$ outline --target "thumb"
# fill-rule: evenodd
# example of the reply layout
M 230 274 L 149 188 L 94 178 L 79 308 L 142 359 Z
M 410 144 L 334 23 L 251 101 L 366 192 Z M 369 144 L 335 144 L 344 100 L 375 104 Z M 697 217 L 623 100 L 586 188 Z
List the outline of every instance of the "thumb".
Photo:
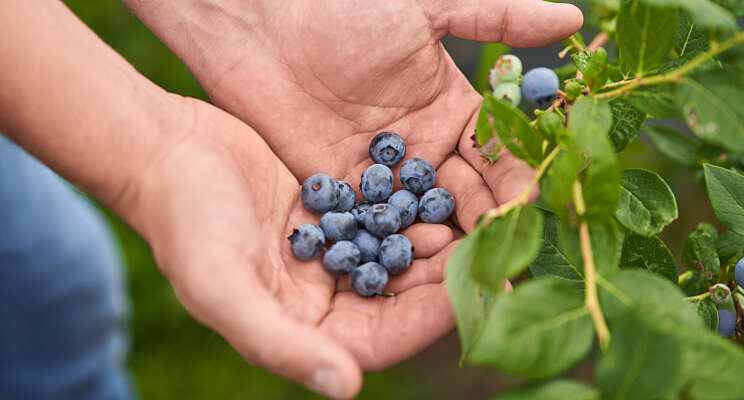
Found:
M 429 14 L 436 31 L 443 36 L 448 33 L 466 39 L 489 42 L 498 42 L 517 47 L 536 47 L 556 42 L 565 38 L 576 32 L 583 25 L 583 16 L 580 10 L 574 5 L 535 0 L 427 0 L 429 7 Z
M 287 315 L 281 305 L 273 298 L 265 287 L 254 280 L 232 279 L 219 279 L 219 272 L 208 277 L 200 273 L 198 278 L 180 285 L 174 284 L 174 290 L 183 304 L 195 318 L 216 331 L 252 365 L 262 367 L 305 386 L 309 389 L 335 399 L 346 399 L 355 397 L 361 388 L 362 378 L 360 366 L 348 351 L 314 326 L 302 323 Z

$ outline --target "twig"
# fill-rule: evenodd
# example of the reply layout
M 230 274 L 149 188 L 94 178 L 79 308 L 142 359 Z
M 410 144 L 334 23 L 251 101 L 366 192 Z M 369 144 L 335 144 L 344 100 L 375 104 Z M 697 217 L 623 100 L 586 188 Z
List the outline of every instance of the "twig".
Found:
M 686 299 L 696 301 L 700 301 L 704 299 L 709 297 L 711 293 L 710 292 L 706 292 L 695 296 L 686 297 Z
M 588 50 L 592 51 L 596 51 L 601 47 L 603 46 L 609 41 L 610 37 L 606 32 L 601 32 L 591 41 L 587 48 Z

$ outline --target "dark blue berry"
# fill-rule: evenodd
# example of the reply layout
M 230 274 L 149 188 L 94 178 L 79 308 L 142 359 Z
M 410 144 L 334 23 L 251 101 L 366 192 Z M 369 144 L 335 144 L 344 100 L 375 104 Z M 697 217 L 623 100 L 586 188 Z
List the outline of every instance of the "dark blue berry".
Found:
M 320 218 L 320 225 L 325 235 L 326 240 L 331 241 L 351 240 L 356 236 L 357 228 L 356 218 L 350 212 L 327 212 Z
M 376 204 L 369 209 L 365 214 L 365 228 L 371 233 L 379 237 L 384 237 L 394 233 L 400 229 L 401 221 L 399 212 L 393 207 L 387 204 Z
M 744 288 L 744 257 L 737 262 L 735 269 L 735 279 L 737 283 L 738 286 Z
M 403 139 L 398 135 L 392 132 L 381 132 L 374 137 L 370 144 L 369 151 L 372 160 L 376 163 L 385 165 L 391 167 L 400 162 L 404 157 L 406 153 L 406 145 Z
M 366 212 L 374 203 L 367 201 L 363 201 L 365 202 L 360 202 L 355 204 L 351 211 L 351 212 L 355 217 L 358 223 L 359 227 L 364 227 L 364 215 Z
M 442 188 L 435 188 L 426 192 L 420 199 L 418 212 L 422 221 L 429 223 L 443 223 L 450 215 L 454 209 L 454 198 L 448 191 Z
M 338 202 L 335 208 L 335 211 L 350 211 L 354 206 L 356 197 L 356 193 L 352 187 L 347 182 L 343 181 L 336 181 L 337 189 L 338 187 L 339 193 Z
M 380 164 L 373 164 L 362 174 L 360 187 L 363 195 L 367 200 L 374 202 L 381 202 L 386 200 L 391 195 L 393 188 L 393 173 L 387 166 Z
M 368 262 L 354 269 L 351 273 L 350 280 L 352 288 L 361 296 L 372 296 L 376 294 L 381 294 L 388 281 L 388 274 L 386 269 L 380 264 L 373 262 Z
M 413 159 L 406 160 L 401 167 L 400 174 L 400 179 L 405 188 L 414 193 L 422 193 L 434 186 L 436 178 L 436 172 L 432 164 L 423 159 L 417 158 L 411 158 Z
M 316 174 L 306 179 L 302 186 L 301 199 L 306 208 L 312 211 L 320 213 L 326 212 L 335 208 L 338 202 L 339 195 L 339 191 L 335 181 L 330 176 L 323 174 Z
M 356 236 L 353 240 L 353 242 L 358 248 L 361 254 L 360 262 L 377 261 L 381 240 L 364 229 L 359 229 Z
M 418 198 L 411 192 L 407 190 L 399 190 L 392 195 L 388 200 L 388 204 L 396 208 L 400 214 L 401 220 L 401 224 L 400 229 L 403 229 L 411 225 L 414 221 L 416 217 L 418 208 Z
M 413 253 L 414 249 L 409 240 L 404 235 L 398 234 L 394 234 L 386 237 L 381 243 L 379 253 L 379 261 L 387 270 L 391 274 L 401 274 L 409 268 L 413 261 Z
M 325 253 L 323 257 L 323 266 L 327 272 L 334 276 L 340 276 L 350 273 L 359 264 L 361 255 L 359 248 L 355 244 L 350 241 L 339 241 L 330 247 Z
M 528 71 L 524 76 L 522 82 L 522 91 L 524 98 L 541 106 L 545 105 L 552 101 L 556 94 L 559 87 L 559 80 L 556 74 L 551 69 L 540 67 Z
M 318 256 L 322 250 L 325 244 L 325 237 L 323 231 L 317 225 L 309 224 L 302 224 L 299 228 L 295 229 L 288 239 L 290 241 L 292 250 L 296 257 L 303 260 L 309 260 Z
M 718 334 L 725 338 L 729 338 L 734 335 L 736 328 L 736 314 L 730 311 L 726 310 L 718 310 Z

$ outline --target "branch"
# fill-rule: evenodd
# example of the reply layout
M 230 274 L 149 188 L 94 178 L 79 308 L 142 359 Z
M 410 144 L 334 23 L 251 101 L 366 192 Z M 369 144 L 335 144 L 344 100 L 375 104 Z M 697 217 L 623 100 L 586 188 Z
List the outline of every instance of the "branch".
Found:
M 597 274 L 592 251 L 590 234 L 587 222 L 583 221 L 579 226 L 580 239 L 582 256 L 584 264 L 585 300 L 586 306 L 590 314 L 596 330 L 600 346 L 603 351 L 608 348 L 610 340 L 610 333 L 600 307 L 597 289 Z M 583 216 L 586 211 L 580 182 L 578 180 L 574 182 L 573 193 L 575 209 L 579 217 Z
M 601 32 L 591 41 L 587 48 L 588 50 L 592 51 L 596 51 L 601 47 L 605 45 L 609 40 L 610 39 L 610 35 L 609 34 L 605 32 Z
M 678 68 L 663 74 L 635 79 L 620 88 L 607 92 L 598 94 L 595 98 L 599 100 L 603 99 L 607 99 L 619 96 L 623 96 L 633 90 L 643 86 L 649 86 L 664 83 L 677 83 L 681 80 L 683 76 L 691 72 L 710 59 L 721 53 L 726 51 L 739 44 L 744 43 L 744 32 L 737 32 L 733 37 L 724 42 L 719 45 L 714 45 L 706 52 L 698 56 L 688 63 Z
M 704 299 L 709 297 L 711 293 L 710 292 L 706 292 L 695 296 L 686 297 L 687 300 L 700 301 Z

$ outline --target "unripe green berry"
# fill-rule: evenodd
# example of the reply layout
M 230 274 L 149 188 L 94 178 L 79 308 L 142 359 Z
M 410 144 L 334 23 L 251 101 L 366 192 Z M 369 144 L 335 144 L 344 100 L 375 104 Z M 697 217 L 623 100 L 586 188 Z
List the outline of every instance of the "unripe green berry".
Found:
M 718 283 L 710 288 L 709 290 L 711 294 L 711 299 L 716 303 L 722 305 L 727 303 L 731 296 L 731 292 L 730 288 L 726 285 L 722 283 Z
M 505 100 L 511 103 L 515 108 L 520 104 L 522 99 L 521 90 L 519 86 L 515 83 L 507 82 L 509 83 L 502 83 L 496 86 L 493 93 L 494 97 Z
M 574 100 L 580 96 L 582 92 L 582 85 L 575 80 L 570 80 L 572 81 L 567 82 L 565 87 L 566 91 L 566 98 L 569 100 Z
M 551 111 L 539 115 L 537 119 L 537 127 L 541 134 L 548 140 L 555 141 L 556 139 L 565 128 L 563 119 L 556 113 Z
M 523 67 L 520 59 L 513 55 L 503 55 L 499 57 L 490 73 L 489 82 L 494 91 L 499 84 L 508 82 L 513 83 L 518 83 L 522 73 Z

